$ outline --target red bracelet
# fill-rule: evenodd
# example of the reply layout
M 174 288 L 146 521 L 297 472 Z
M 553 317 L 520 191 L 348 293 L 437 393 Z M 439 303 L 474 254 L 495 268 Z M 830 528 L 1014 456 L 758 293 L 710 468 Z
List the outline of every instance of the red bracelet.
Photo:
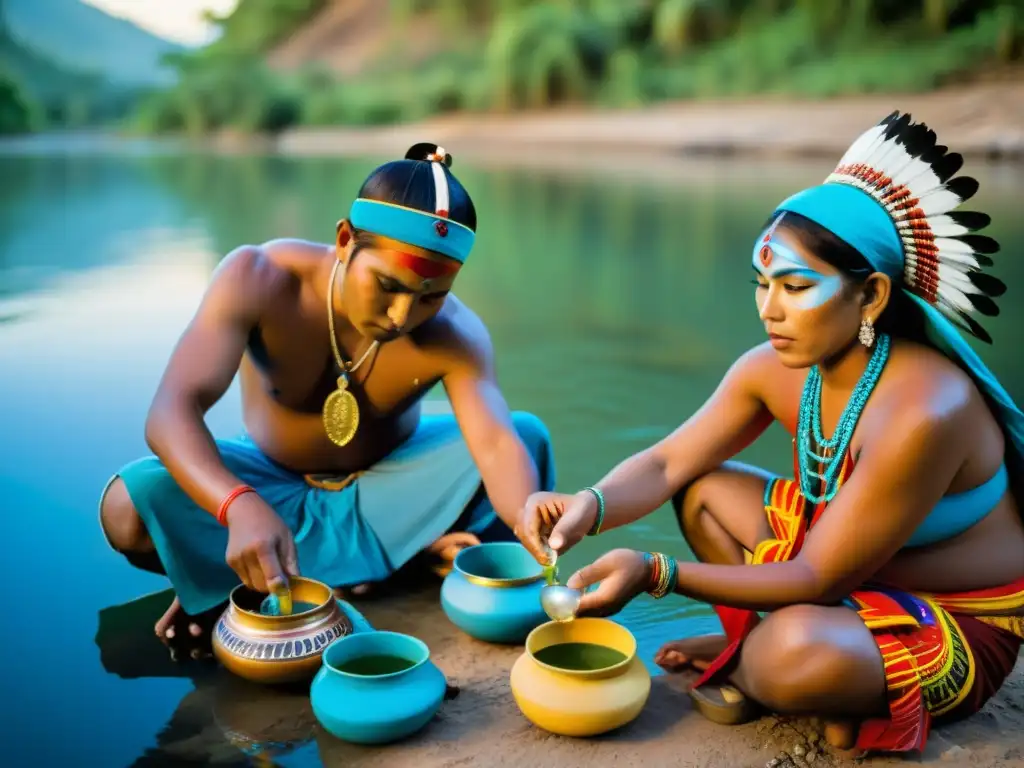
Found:
M 227 494 L 218 507 L 215 517 L 218 522 L 223 526 L 227 526 L 226 515 L 230 504 L 239 496 L 247 492 L 256 492 L 254 488 L 248 485 L 240 485 Z

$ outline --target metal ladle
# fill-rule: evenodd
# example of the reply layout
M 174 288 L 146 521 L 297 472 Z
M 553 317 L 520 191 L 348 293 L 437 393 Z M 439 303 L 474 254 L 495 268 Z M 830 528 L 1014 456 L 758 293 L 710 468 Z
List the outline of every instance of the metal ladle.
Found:
M 555 622 L 566 622 L 574 620 L 582 598 L 582 592 L 557 583 L 556 570 L 557 553 L 548 548 L 550 562 L 544 568 L 547 584 L 541 589 L 540 600 L 545 613 Z

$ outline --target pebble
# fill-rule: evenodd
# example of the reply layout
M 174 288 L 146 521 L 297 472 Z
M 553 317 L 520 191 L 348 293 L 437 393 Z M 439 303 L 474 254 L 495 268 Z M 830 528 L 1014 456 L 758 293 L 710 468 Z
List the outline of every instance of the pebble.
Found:
M 958 745 L 954 745 L 944 752 L 942 753 L 941 758 L 944 761 L 955 761 L 964 760 L 968 757 L 970 750 L 964 748 Z
M 797 743 L 793 748 L 791 752 L 792 755 L 799 757 L 803 756 L 806 752 L 806 748 L 803 744 Z

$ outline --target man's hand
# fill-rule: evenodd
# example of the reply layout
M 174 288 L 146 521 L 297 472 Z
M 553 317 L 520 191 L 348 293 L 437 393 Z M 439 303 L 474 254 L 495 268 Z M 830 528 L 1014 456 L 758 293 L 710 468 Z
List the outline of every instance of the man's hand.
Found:
M 299 576 L 298 560 L 293 536 L 278 514 L 256 493 L 251 492 L 243 494 L 234 500 L 227 513 L 229 536 L 225 559 L 246 586 L 259 592 L 272 593 L 276 585 L 287 584 L 289 576 Z

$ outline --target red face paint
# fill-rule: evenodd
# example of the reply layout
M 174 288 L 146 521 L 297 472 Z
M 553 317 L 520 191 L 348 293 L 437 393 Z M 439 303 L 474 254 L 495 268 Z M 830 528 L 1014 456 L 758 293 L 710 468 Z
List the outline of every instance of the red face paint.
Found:
M 409 269 L 422 278 L 431 279 L 457 272 L 460 266 L 454 259 L 431 259 L 404 252 L 394 252 L 394 261 L 396 265 Z

